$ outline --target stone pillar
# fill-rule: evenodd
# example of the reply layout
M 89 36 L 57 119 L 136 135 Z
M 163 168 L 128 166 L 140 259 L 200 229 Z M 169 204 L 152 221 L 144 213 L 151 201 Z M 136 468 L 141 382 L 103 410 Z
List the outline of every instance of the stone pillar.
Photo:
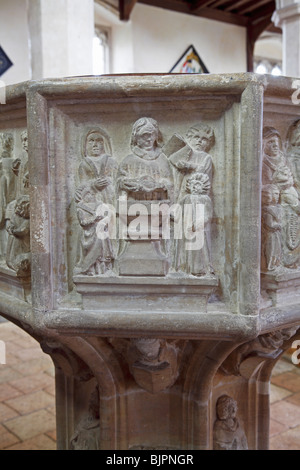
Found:
M 94 17 L 94 4 L 93 0 L 87 0 L 83 2 L 79 0 L 55 0 L 51 1 L 43 0 L 29 0 L 28 5 L 28 17 L 31 48 L 32 79 L 36 79 L 55 77 L 89 75 L 93 73 L 93 55 Z
M 300 0 L 276 0 L 277 9 L 274 13 L 272 19 L 275 25 L 282 28 L 283 36 L 283 74 L 287 76 L 298 77 L 300 76 Z

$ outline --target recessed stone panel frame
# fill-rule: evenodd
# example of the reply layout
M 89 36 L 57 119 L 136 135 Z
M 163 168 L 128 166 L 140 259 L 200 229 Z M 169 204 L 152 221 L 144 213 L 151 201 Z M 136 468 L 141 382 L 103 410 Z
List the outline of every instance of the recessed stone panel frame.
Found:
M 160 337 L 221 338 L 225 339 L 253 337 L 257 334 L 260 298 L 261 138 L 264 82 L 255 75 L 159 75 L 86 77 L 43 81 L 29 86 L 27 94 L 31 196 L 32 286 L 33 312 L 44 315 L 45 325 L 65 331 L 134 336 L 139 335 Z M 101 311 L 101 301 L 98 308 L 84 310 L 74 299 L 73 271 L 76 224 L 73 206 L 75 176 L 81 157 L 81 138 L 88 127 L 99 126 L 106 130 L 111 137 L 114 157 L 120 162 L 130 151 L 131 128 L 136 119 L 145 116 L 157 119 L 165 144 L 175 132 L 184 135 L 190 125 L 203 120 L 214 128 L 216 143 L 211 151 L 214 167 L 212 194 L 214 211 L 212 227 L 212 248 L 213 262 L 219 282 L 216 294 L 202 312 L 189 312 L 178 309 L 175 295 L 173 308 L 153 313 L 150 308 L 143 311 L 132 311 L 127 307 L 114 309 L 113 294 L 111 298 L 111 311 Z M 110 288 L 115 282 L 106 280 Z M 147 277 L 143 281 L 147 287 Z
M 28 88 L 28 81 L 23 83 L 2 88 L 2 92 L 5 97 L 5 103 L 0 103 L 0 134 L 11 133 L 14 143 L 13 154 L 13 158 L 18 158 L 22 152 L 21 138 L 21 134 L 27 127 L 26 92 Z M 25 318 L 25 312 L 29 311 L 29 304 L 25 302 L 24 283 L 17 276 L 15 272 L 2 262 L 0 265 L 0 310 L 3 314 L 7 313 L 19 317 L 20 312 Z M 30 287 L 30 279 L 27 286 Z M 1 144 L 0 151 L 2 151 Z

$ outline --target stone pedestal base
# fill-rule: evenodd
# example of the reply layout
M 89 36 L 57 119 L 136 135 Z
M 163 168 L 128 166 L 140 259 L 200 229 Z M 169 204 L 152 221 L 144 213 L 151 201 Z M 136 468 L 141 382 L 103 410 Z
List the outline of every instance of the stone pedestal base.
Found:
M 255 450 L 268 448 L 269 421 L 269 382 L 272 370 L 281 353 L 292 344 L 297 327 L 263 335 L 250 342 L 242 344 L 220 341 L 197 341 L 145 338 L 134 339 L 122 338 L 106 338 L 93 336 L 61 337 L 59 342 L 43 342 L 43 349 L 52 356 L 56 365 L 56 381 L 58 428 L 58 449 L 76 449 L 129 450 L 140 449 L 183 450 L 226 449 L 235 450 L 250 449 Z

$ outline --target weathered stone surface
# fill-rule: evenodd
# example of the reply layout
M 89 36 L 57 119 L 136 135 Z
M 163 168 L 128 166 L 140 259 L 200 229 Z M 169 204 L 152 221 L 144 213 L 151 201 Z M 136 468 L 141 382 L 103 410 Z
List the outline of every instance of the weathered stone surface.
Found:
M 272 369 L 278 358 L 297 336 L 300 325 L 299 283 L 300 277 L 299 107 L 292 101 L 293 79 L 242 75 L 164 75 L 88 77 L 29 82 L 7 89 L 6 105 L 0 106 L 0 312 L 36 338 L 55 363 L 58 416 L 58 446 L 62 449 L 262 449 L 268 447 L 269 405 L 268 384 Z

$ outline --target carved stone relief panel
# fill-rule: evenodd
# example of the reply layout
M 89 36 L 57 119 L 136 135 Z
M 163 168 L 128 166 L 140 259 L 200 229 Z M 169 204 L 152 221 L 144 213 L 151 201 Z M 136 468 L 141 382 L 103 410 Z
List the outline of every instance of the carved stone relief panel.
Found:
M 30 212 L 29 189 L 28 150 L 28 139 L 27 130 L 13 130 L 1 133 L 0 138 L 1 149 L 0 162 L 0 267 L 1 271 L 0 276 L 3 286 L 9 295 L 16 295 L 25 301 L 30 301 L 31 258 L 30 247 Z M 7 287 L 11 283 L 11 288 Z M 12 276 L 15 280 L 11 280 Z
M 170 82 L 166 88 L 161 77 L 144 77 L 142 96 L 135 77 L 121 77 L 123 91 L 109 76 L 100 82 L 88 79 L 98 91 L 94 96 L 88 86 L 81 95 L 67 87 L 59 100 L 45 88 L 37 93 L 33 85 L 29 104 L 39 110 L 32 120 L 30 136 L 33 149 L 42 149 L 32 160 L 33 213 L 37 212 L 34 208 L 40 203 L 40 214 L 34 222 L 32 237 L 36 266 L 43 252 L 42 272 L 36 282 L 44 286 L 43 295 L 36 294 L 35 306 L 67 312 L 85 310 L 88 315 L 95 311 L 107 313 L 110 317 L 124 311 L 142 315 L 145 323 L 156 321 L 155 315 L 182 313 L 191 319 L 194 314 L 212 312 L 219 316 L 241 313 L 252 316 L 258 314 L 259 256 L 258 219 L 260 215 L 256 188 L 259 181 L 260 115 L 262 88 L 260 83 L 228 81 L 230 92 L 225 94 L 220 81 L 211 84 L 213 91 L 209 93 L 204 82 L 186 84 L 179 78 L 179 93 L 170 76 L 165 79 Z M 257 106 L 257 113 L 245 124 L 246 102 Z M 246 244 L 245 238 L 249 221 L 254 242 Z M 251 185 L 251 204 L 240 188 Z M 34 130 L 42 121 L 43 133 L 34 134 Z M 248 131 L 256 136 L 246 144 Z M 66 82 L 53 84 L 54 88 L 65 86 Z M 40 95 L 44 97 L 44 107 L 39 106 Z M 239 143 L 243 135 L 243 149 Z M 248 289 L 241 288 L 245 281 Z M 209 320 L 213 329 L 213 316 Z
M 300 275 L 300 199 L 297 154 L 298 120 L 289 128 L 286 141 L 275 127 L 265 127 L 263 131 L 262 206 L 262 259 L 263 285 L 274 304 L 279 302 L 278 292 L 288 294 L 291 287 L 296 286 Z
M 214 127 L 203 122 L 187 126 L 181 123 L 181 135 L 175 127 L 162 132 L 158 120 L 144 116 L 123 126 L 131 132 L 122 132 L 122 139 L 116 135 L 111 122 L 93 123 L 89 126 L 67 120 L 72 150 L 77 147 L 77 158 L 73 170 L 74 189 L 70 185 L 70 194 L 74 194 L 69 204 L 69 218 L 72 222 L 72 236 L 67 242 L 71 248 L 68 271 L 77 293 L 83 294 L 85 305 L 94 306 L 97 300 L 89 304 L 86 294 L 86 285 L 90 283 L 89 289 L 98 289 L 111 278 L 117 278 L 112 283 L 119 282 L 122 277 L 137 278 L 163 277 L 173 291 L 179 279 L 196 279 L 199 286 L 204 285 L 206 298 L 213 294 L 218 284 L 218 279 L 213 265 L 212 234 L 212 222 L 214 215 L 213 192 L 213 157 L 208 153 L 216 141 Z M 186 248 L 199 233 L 198 247 Z M 81 130 L 73 135 L 74 125 Z M 123 148 L 130 148 L 131 152 L 126 155 Z M 82 149 L 78 154 L 78 143 Z M 103 309 L 106 303 L 102 301 Z

